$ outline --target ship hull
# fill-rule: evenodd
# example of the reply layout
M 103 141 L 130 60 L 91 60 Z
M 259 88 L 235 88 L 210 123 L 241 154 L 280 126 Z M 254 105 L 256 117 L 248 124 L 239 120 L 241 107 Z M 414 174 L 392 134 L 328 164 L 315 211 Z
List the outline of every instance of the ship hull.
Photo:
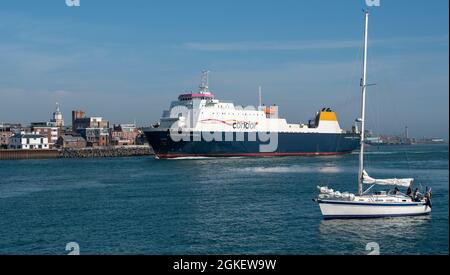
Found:
M 358 202 L 348 202 L 328 200 L 323 200 L 318 202 L 324 219 L 351 219 L 374 218 L 409 216 L 427 215 L 431 212 L 431 208 L 426 203 L 422 202 L 400 203 L 382 203 L 366 202 L 362 203 Z
M 265 157 L 300 156 L 338 155 L 352 152 L 359 147 L 359 137 L 354 134 L 297 133 L 279 133 L 277 136 L 277 143 L 276 150 L 268 152 L 262 152 L 260 145 L 269 143 L 258 141 L 249 141 L 248 133 L 245 133 L 243 141 L 206 141 L 202 138 L 198 138 L 198 141 L 193 141 L 195 136 L 201 136 L 198 132 L 190 133 L 190 141 L 174 141 L 171 137 L 169 131 L 160 131 L 152 129 L 144 132 L 157 157 L 162 158 L 201 157 Z M 223 133 L 222 134 L 222 140 L 225 140 L 225 136 L 232 133 Z

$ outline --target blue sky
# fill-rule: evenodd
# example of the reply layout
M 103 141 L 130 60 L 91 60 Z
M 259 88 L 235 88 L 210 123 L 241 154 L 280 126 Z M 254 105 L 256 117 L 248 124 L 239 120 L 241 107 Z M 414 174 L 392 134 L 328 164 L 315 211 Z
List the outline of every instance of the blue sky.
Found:
M 56 101 L 60 102 L 66 121 L 70 123 L 70 111 L 75 108 L 85 110 L 89 115 L 102 116 L 114 123 L 137 121 L 139 125 L 147 125 L 157 120 L 162 112 L 179 93 L 197 89 L 201 70 L 207 67 L 211 72 L 210 85 L 216 97 L 243 105 L 257 104 L 257 86 L 262 85 L 264 104 L 279 104 L 281 114 L 292 122 L 306 122 L 321 107 L 331 107 L 337 111 L 342 126 L 348 129 L 359 114 L 360 95 L 359 86 L 362 41 L 364 0 L 308 0 L 259 1 L 216 0 L 166 1 L 138 0 L 81 0 L 81 7 L 67 7 L 64 0 L 31 1 L 25 0 L 2 0 L 0 6 L 0 121 L 26 123 L 48 119 Z M 371 8 L 369 62 L 369 82 L 378 84 L 368 90 L 368 127 L 376 132 L 391 134 L 400 133 L 408 124 L 411 136 L 448 137 L 449 57 L 448 0 L 381 0 L 381 6 Z

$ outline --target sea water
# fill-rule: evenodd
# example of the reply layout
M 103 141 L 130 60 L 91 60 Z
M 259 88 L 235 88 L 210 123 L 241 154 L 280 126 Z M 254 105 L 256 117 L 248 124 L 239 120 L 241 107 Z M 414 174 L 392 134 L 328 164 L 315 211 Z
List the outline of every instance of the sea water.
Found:
M 152 157 L 0 161 L 0 254 L 67 254 L 66 245 L 74 241 L 82 254 L 367 254 L 366 245 L 375 242 L 381 254 L 448 254 L 449 219 L 449 172 L 448 145 L 371 146 L 366 156 L 367 169 L 372 177 L 414 177 L 416 186 L 422 187 L 431 186 L 433 191 L 433 208 L 430 216 L 357 220 L 323 220 L 318 205 L 311 200 L 317 195 L 317 185 L 330 187 L 340 191 L 357 192 L 358 154 L 326 157 L 242 158 L 212 158 L 169 160 L 156 160 Z

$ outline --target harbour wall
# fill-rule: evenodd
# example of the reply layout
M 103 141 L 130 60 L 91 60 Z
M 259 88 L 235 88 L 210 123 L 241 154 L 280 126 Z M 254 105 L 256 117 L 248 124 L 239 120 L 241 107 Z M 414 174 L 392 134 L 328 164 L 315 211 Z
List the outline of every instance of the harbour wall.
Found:
M 56 158 L 60 157 L 60 152 L 57 150 L 0 150 L 0 160 L 8 160 L 29 159 L 43 159 Z
M 0 160 L 36 159 L 65 158 L 94 158 L 117 157 L 142 156 L 153 155 L 151 147 L 143 145 L 145 146 L 131 146 L 109 147 L 84 148 L 70 149 L 39 150 L 0 150 Z
M 71 149 L 62 149 L 60 158 L 93 158 L 116 157 L 141 156 L 153 155 L 153 152 L 150 146 L 123 146 L 121 147 L 101 147 L 93 148 Z

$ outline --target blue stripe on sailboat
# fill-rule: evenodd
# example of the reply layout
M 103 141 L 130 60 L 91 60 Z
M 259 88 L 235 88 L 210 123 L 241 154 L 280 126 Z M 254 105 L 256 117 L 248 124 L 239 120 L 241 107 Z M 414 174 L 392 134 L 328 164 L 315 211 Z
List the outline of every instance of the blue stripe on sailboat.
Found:
M 323 218 L 326 219 L 360 219 L 379 218 L 397 217 L 412 216 L 418 216 L 427 215 L 430 213 L 428 212 L 424 212 L 424 213 L 404 214 L 390 214 L 370 215 L 324 215 Z

